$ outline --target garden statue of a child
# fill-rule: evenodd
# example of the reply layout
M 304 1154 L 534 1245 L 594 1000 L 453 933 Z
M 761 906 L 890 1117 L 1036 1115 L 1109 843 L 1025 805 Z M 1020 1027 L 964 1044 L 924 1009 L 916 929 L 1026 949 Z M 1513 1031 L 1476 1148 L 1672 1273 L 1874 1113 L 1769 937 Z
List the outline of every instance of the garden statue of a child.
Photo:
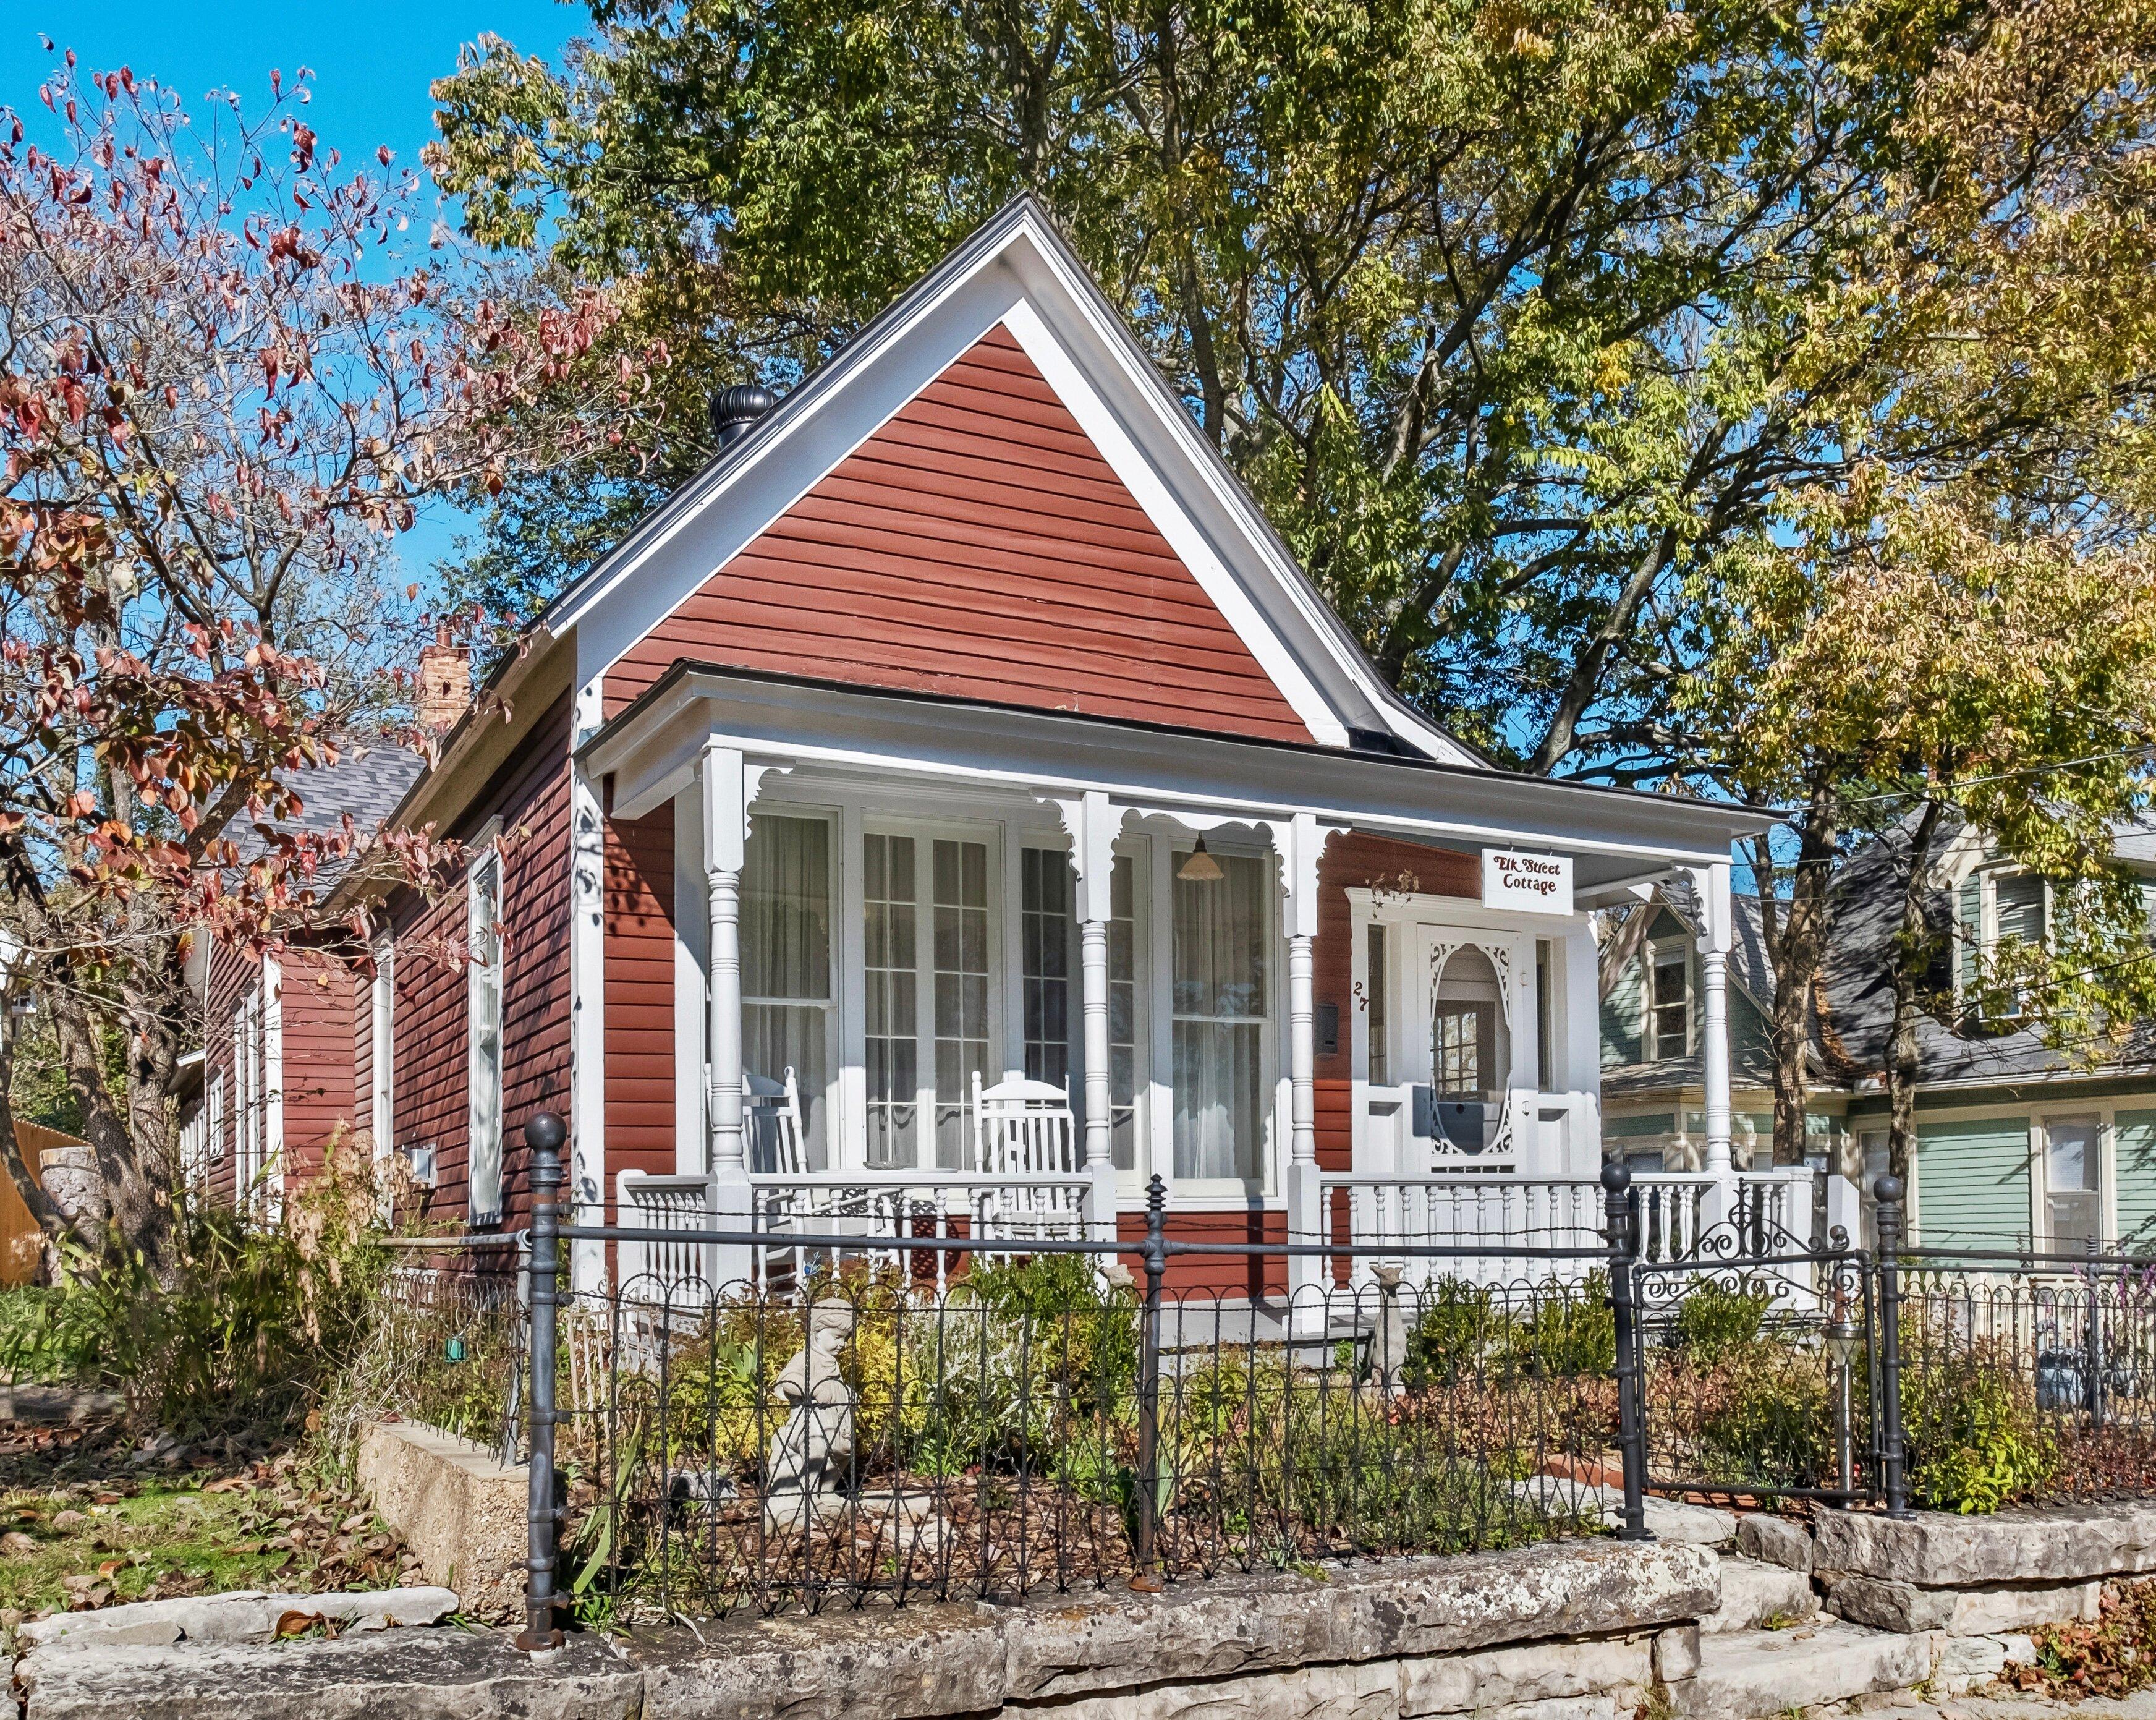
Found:
M 843 1299 L 814 1302 L 808 1312 L 807 1343 L 777 1375 L 773 1391 L 789 1412 L 769 1446 L 766 1463 L 766 1517 L 773 1525 L 794 1525 L 817 1514 L 819 1496 L 834 1494 L 854 1453 L 853 1394 L 842 1375 L 838 1357 L 855 1326 L 855 1308 Z

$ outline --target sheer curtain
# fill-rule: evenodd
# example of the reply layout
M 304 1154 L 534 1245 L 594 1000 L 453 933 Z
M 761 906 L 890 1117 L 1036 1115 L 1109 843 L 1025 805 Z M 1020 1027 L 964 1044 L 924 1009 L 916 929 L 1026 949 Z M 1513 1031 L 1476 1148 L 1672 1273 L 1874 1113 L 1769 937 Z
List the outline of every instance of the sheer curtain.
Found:
M 829 824 L 821 818 L 757 814 L 746 849 L 741 904 L 744 1070 L 778 1082 L 789 1067 L 794 1071 L 803 1112 L 805 1143 L 812 1166 L 829 1165 L 826 1126 L 830 993 Z
M 1179 1178 L 1255 1179 L 1261 1176 L 1263 1038 L 1267 999 L 1268 862 L 1256 857 L 1219 855 L 1222 878 L 1205 882 L 1175 878 L 1173 886 L 1173 1055 L 1174 1174 Z

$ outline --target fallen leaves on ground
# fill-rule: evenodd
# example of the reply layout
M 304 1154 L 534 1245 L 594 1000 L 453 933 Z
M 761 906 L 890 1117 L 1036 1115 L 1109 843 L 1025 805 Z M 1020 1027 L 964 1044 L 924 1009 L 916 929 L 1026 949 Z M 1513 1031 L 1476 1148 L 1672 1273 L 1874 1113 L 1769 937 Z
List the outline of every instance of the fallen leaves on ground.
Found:
M 0 1423 L 0 1626 L 45 1613 L 236 1589 L 270 1589 L 307 1593 L 388 1588 L 419 1581 L 418 1558 L 377 1519 L 364 1498 L 288 1450 L 276 1452 L 244 1440 L 227 1440 L 190 1451 L 173 1442 L 135 1440 L 114 1424 L 54 1427 Z
M 2041 1627 L 2031 1634 L 2038 1653 L 2035 1662 L 2006 1666 L 1999 1681 L 2014 1689 L 2078 1699 L 2084 1697 L 2122 1697 L 2156 1683 L 2156 1581 L 2108 1584 L 2102 1594 L 2098 1619 Z

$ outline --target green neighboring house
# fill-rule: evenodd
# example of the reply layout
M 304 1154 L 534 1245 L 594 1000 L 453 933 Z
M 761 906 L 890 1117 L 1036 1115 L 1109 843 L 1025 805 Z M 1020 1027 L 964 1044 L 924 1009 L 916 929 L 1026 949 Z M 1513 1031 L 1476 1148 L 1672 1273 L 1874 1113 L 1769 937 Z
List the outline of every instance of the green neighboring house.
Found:
M 2122 1059 L 2092 1071 L 2046 1047 L 2036 1032 L 2005 1022 L 1976 1022 L 1957 1010 L 1919 1017 L 1918 1149 L 1907 1180 L 1914 1239 L 1930 1245 L 2078 1250 L 2093 1235 L 2106 1245 L 2156 1254 L 2156 1033 L 2138 1035 Z M 1603 919 L 1600 973 L 1604 1149 L 1640 1170 L 1701 1168 L 1704 1148 L 1704 1096 L 1699 1050 L 1701 973 L 1697 902 L 1680 885 Z M 1887 1106 L 1881 1072 L 1892 1003 L 1882 953 L 1897 922 L 1902 839 L 1897 833 L 1868 845 L 1845 866 L 1835 887 L 1835 937 L 1810 1009 L 1809 1162 L 1861 1179 L 1866 1191 L 1887 1167 Z M 1991 857 L 1972 833 L 1946 845 L 1930 907 L 1950 958 L 1931 978 L 1935 993 L 1959 999 L 1974 979 L 1981 952 L 2005 937 L 2042 938 L 2051 908 L 2046 881 Z M 1771 1161 L 1773 1093 L 1766 1024 L 1774 994 L 1756 896 L 1732 897 L 1733 937 L 1729 968 L 1732 1161 L 1739 1169 Z M 2143 891 L 2156 901 L 2156 826 L 2122 829 L 2118 853 L 2152 880 Z

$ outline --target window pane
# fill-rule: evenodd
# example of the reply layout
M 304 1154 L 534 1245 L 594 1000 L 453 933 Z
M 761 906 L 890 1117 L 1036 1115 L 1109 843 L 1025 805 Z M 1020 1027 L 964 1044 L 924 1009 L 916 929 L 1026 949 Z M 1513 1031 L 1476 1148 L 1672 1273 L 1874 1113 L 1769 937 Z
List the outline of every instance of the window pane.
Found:
M 1116 855 L 1113 864 L 1111 888 L 1111 916 L 1108 930 L 1110 1067 L 1114 1163 L 1119 1169 L 1136 1168 L 1136 1086 L 1137 1019 L 1135 951 L 1135 865 L 1130 855 Z
M 741 901 L 742 988 L 744 998 L 827 1000 L 829 997 L 829 824 L 823 819 L 757 815 L 746 848 Z
M 867 1163 L 872 1166 L 911 1166 L 918 1161 L 916 1029 L 917 975 L 913 959 L 912 838 L 870 834 L 864 838 L 865 1020 L 867 1029 Z
M 474 1223 L 490 1223 L 499 1219 L 501 1203 L 502 1087 L 501 954 L 496 927 L 501 904 L 499 856 L 490 854 L 478 863 L 473 873 L 470 903 L 470 941 L 472 958 L 468 980 L 469 1101 L 467 1166 L 469 1207 Z
M 987 1066 L 988 955 L 986 844 L 937 838 L 932 844 L 937 1081 L 936 1163 L 947 1168 L 964 1168 L 971 1160 L 969 1112 L 972 1076 Z
M 2096 1155 L 2095 1129 L 2088 1124 L 2051 1124 L 2047 1130 L 2047 1183 L 2053 1192 L 2092 1189 Z
M 1022 852 L 1022 978 L 1024 1027 L 1024 1069 L 1028 1078 L 1070 1088 L 1071 1072 L 1070 1032 L 1072 1009 L 1070 948 L 1075 932 L 1070 911 L 1072 870 L 1068 855 L 1062 851 L 1029 848 Z
M 1996 928 L 1999 939 L 2019 938 L 2032 944 L 2041 944 L 2045 937 L 2045 888 L 2042 878 L 2025 874 L 1999 877 L 1996 881 Z
M 1262 1020 L 1266 1012 L 1267 862 L 1255 857 L 1224 855 L 1218 857 L 1223 876 L 1212 881 L 1174 881 L 1173 887 L 1174 1173 L 1178 1178 L 1256 1178 L 1261 1174 L 1262 1109 Z
M 803 1140 L 812 1167 L 830 1163 L 825 1151 L 829 1011 L 824 1006 L 746 1002 L 743 1006 L 743 1061 L 746 1072 L 782 1084 L 789 1070 L 794 1076 L 803 1121 Z
M 1368 1045 L 1368 1081 L 1374 1085 L 1389 1085 L 1389 1033 L 1388 1008 L 1387 932 L 1383 927 L 1373 926 L 1368 928 L 1367 1024 Z

